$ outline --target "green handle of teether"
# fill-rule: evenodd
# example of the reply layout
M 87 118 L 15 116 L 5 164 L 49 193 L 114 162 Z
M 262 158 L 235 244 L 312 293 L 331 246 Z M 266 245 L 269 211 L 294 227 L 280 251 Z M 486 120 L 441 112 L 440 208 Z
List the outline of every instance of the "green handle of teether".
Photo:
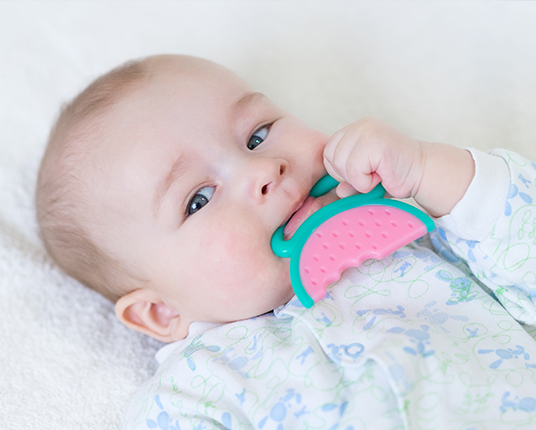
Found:
M 309 195 L 314 197 L 318 197 L 325 194 L 329 191 L 337 186 L 339 182 L 329 175 L 326 175 L 316 182 L 316 183 L 312 188 Z

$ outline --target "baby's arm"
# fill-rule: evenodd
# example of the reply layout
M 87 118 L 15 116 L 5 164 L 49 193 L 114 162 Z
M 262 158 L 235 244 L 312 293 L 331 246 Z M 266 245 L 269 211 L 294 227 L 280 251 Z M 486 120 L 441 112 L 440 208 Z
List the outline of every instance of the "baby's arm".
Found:
M 388 194 L 397 198 L 411 197 L 433 216 L 438 217 L 449 214 L 452 209 L 465 194 L 474 176 L 475 168 L 471 154 L 467 150 L 440 143 L 431 143 L 417 140 L 405 135 L 383 121 L 373 118 L 363 118 L 338 131 L 329 141 L 324 151 L 324 163 L 329 174 L 341 182 L 337 192 L 342 197 L 356 192 L 368 192 L 381 181 Z

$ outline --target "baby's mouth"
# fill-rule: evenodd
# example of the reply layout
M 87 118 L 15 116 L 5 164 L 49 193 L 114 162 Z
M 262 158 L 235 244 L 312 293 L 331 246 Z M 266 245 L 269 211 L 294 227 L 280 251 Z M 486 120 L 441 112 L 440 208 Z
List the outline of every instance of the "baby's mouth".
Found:
M 306 219 L 321 208 L 339 199 L 338 198 L 334 190 L 332 190 L 321 196 L 315 198 L 315 197 L 310 196 L 305 199 L 301 207 L 291 216 L 284 229 L 284 237 L 286 241 L 291 238 Z

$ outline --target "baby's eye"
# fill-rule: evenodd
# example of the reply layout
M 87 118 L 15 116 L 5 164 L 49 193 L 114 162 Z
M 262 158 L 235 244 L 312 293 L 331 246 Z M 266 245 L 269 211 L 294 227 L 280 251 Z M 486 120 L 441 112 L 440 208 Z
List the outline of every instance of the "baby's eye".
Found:
M 247 144 L 247 148 L 251 150 L 253 150 L 265 140 L 268 134 L 270 126 L 264 126 L 255 132 L 250 138 Z
M 187 217 L 197 212 L 209 202 L 212 197 L 214 193 L 215 187 L 203 187 L 195 194 L 189 202 L 187 208 Z

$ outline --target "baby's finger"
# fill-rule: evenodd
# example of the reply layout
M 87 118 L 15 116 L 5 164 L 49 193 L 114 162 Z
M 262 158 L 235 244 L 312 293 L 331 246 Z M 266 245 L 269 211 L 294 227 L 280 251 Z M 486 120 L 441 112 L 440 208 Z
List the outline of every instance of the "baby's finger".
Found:
M 378 166 L 378 158 L 373 149 L 369 146 L 365 145 L 360 146 L 355 148 L 349 155 L 346 161 L 345 174 L 346 181 L 350 183 L 355 189 L 362 193 L 365 193 L 370 191 L 382 180 L 377 172 Z
M 350 184 L 346 182 L 342 182 L 337 186 L 336 193 L 339 198 L 343 198 L 357 194 L 358 194 L 358 191 Z
M 351 129 L 347 131 L 344 129 L 339 133 L 337 133 L 327 145 L 324 152 L 324 158 L 326 166 L 330 165 L 332 170 L 335 174 L 334 178 L 342 182 L 343 181 L 350 182 L 347 169 L 348 164 L 347 162 L 358 143 L 357 144 L 358 137 L 353 133 Z
M 331 164 L 328 159 L 324 158 L 323 160 L 324 162 L 324 166 L 328 174 L 336 180 L 340 182 L 345 180 L 336 172 L 336 171 Z
M 324 149 L 323 155 L 323 159 L 326 169 L 331 176 L 335 179 L 339 181 L 344 181 L 343 177 L 334 164 L 334 155 L 336 151 L 340 141 L 345 133 L 345 129 L 341 129 L 333 135 L 329 141 Z
M 356 140 L 356 133 L 346 133 L 340 140 L 333 154 L 331 162 L 333 167 L 343 179 L 344 181 L 349 183 L 354 188 L 361 193 L 368 192 L 377 185 L 380 180 L 376 173 L 377 167 L 377 156 L 375 149 L 375 145 L 372 145 L 366 141 L 360 142 Z

